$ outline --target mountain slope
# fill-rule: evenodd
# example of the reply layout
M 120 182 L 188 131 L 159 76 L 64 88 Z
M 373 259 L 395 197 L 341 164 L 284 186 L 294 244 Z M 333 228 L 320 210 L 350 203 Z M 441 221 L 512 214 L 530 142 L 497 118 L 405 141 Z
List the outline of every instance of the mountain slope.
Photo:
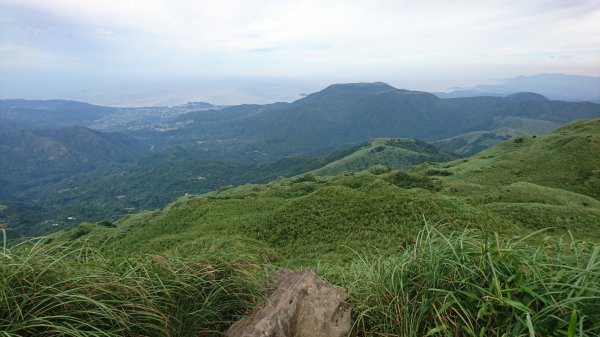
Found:
M 413 166 L 425 162 L 444 162 L 456 159 L 459 156 L 441 151 L 433 146 L 418 140 L 402 138 L 376 138 L 368 141 L 359 146 L 357 150 L 350 154 L 340 159 L 312 172 L 319 175 L 335 175 L 345 171 L 350 172 L 355 172 L 364 170 L 375 165 L 384 165 L 392 169 L 399 170 L 407 170 Z
M 117 108 L 99 106 L 75 101 L 59 100 L 35 100 L 8 99 L 4 100 L 0 100 L 0 118 L 14 123 L 25 124 L 37 128 L 56 128 L 66 126 L 82 125 L 99 119 L 117 111 Z
M 71 174 L 94 170 L 103 167 L 112 166 L 137 160 L 149 151 L 149 146 L 123 134 L 115 133 L 108 134 L 81 127 L 75 126 L 56 129 L 24 130 L 2 133 L 0 135 L 0 168 L 3 178 L 14 183 L 29 185 L 45 180 L 65 177 Z
M 496 84 L 488 84 L 478 85 L 472 88 L 456 89 L 447 93 L 435 93 L 440 97 L 447 98 L 482 96 L 504 96 L 511 93 L 528 91 L 541 94 L 555 100 L 578 101 L 587 101 L 592 102 L 600 99 L 600 77 L 596 77 L 562 74 L 539 74 L 532 76 L 520 76 L 513 78 L 504 80 Z
M 345 147 L 355 146 L 370 138 L 381 137 L 403 137 L 434 141 L 476 131 L 492 131 L 498 128 L 498 121 L 508 118 L 519 118 L 528 120 L 530 125 L 538 121 L 547 129 L 546 124 L 558 125 L 577 119 L 600 117 L 600 104 L 551 101 L 535 94 L 523 93 L 507 97 L 485 97 L 441 99 L 432 94 L 398 89 L 382 83 L 355 83 L 333 85 L 290 104 L 254 105 L 233 107 L 203 115 L 198 113 L 180 116 L 180 121 L 190 120 L 189 124 L 179 129 L 155 135 L 165 146 L 176 143 L 184 146 L 206 159 L 233 159 L 237 156 L 262 161 L 270 161 L 292 154 L 302 152 L 321 154 Z M 238 147 L 238 151 L 229 151 L 224 157 L 222 149 L 231 149 L 233 145 Z
M 600 200 L 600 130 L 600 119 L 592 119 L 570 123 L 550 133 L 540 137 L 518 137 L 482 152 L 468 159 L 451 162 L 438 167 L 446 172 L 446 176 L 438 178 L 450 185 L 469 184 L 496 187 L 518 182 L 527 182 L 549 187 L 562 189 L 586 195 Z M 426 173 L 430 168 L 421 167 L 415 171 Z
M 542 135 L 559 127 L 560 123 L 546 120 L 507 116 L 508 117 L 494 118 L 490 131 L 475 131 L 432 142 L 433 145 L 445 151 L 455 153 L 464 156 L 470 156 L 510 139 L 518 136 L 533 135 Z
M 97 221 L 103 219 L 112 221 L 132 212 L 163 207 L 176 198 L 189 193 L 196 194 L 209 192 L 223 187 L 248 183 L 262 183 L 270 181 L 280 176 L 292 176 L 318 168 L 340 157 L 345 153 L 335 153 L 326 157 L 303 155 L 289 157 L 270 163 L 250 163 L 196 160 L 184 151 L 177 148 L 147 156 L 134 162 L 129 162 L 102 167 L 90 172 L 86 171 L 74 172 L 66 176 L 57 174 L 45 176 L 46 181 L 39 184 L 6 180 L 0 181 L 2 189 L 0 196 L 0 223 L 8 224 L 12 237 L 43 235 L 58 230 L 73 227 L 77 222 L 68 219 L 74 217 L 79 221 Z
M 596 158 L 590 160 L 589 155 L 598 153 L 600 119 L 573 123 L 545 136 L 534 139 L 510 140 L 473 158 L 440 164 L 424 164 L 409 172 L 396 171 L 390 172 L 367 171 L 324 177 L 307 174 L 262 185 L 246 185 L 197 196 L 182 197 L 163 209 L 129 216 L 121 219 L 113 229 L 89 225 L 85 235 L 86 240 L 105 242 L 109 237 L 116 250 L 154 252 L 188 251 L 206 236 L 225 237 L 236 235 L 264 242 L 288 263 L 296 266 L 310 263 L 347 261 L 358 251 L 385 255 L 401 250 L 404 244 L 412 240 L 425 221 L 439 224 L 446 232 L 467 227 L 480 229 L 485 233 L 497 232 L 503 237 L 518 237 L 549 226 L 546 235 L 563 235 L 570 231 L 580 238 L 600 243 L 600 204 L 598 200 L 600 164 Z M 65 240 L 74 234 L 75 230 L 56 236 Z

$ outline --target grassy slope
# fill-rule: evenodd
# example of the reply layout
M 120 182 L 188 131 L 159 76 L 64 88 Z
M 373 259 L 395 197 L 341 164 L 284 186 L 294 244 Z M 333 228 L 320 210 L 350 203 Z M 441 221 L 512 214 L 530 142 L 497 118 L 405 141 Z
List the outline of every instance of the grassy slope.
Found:
M 240 235 L 264 242 L 273 248 L 282 259 L 293 265 L 313 264 L 319 261 L 348 260 L 353 254 L 352 250 L 367 251 L 379 250 L 383 254 L 395 252 L 406 242 L 411 240 L 423 224 L 423 219 L 436 223 L 445 223 L 447 228 L 477 227 L 487 232 L 497 231 L 504 235 L 517 235 L 553 225 L 551 233 L 562 234 L 571 229 L 577 237 L 595 241 L 600 240 L 600 205 L 597 199 L 600 190 L 597 177 L 600 160 L 594 153 L 599 153 L 600 119 L 571 124 L 543 137 L 515 139 L 473 157 L 443 164 L 423 164 L 412 173 L 371 171 L 320 178 L 310 174 L 290 179 L 280 179 L 265 185 L 246 185 L 203 195 L 181 198 L 164 209 L 123 218 L 116 229 L 97 228 L 89 236 L 103 238 L 107 234 L 115 238 L 114 244 L 120 249 L 139 251 L 166 251 L 190 244 L 208 233 L 219 236 Z
M 600 275 L 600 205 L 586 177 L 600 166 L 593 154 L 597 153 L 598 120 L 572 124 L 544 137 L 509 142 L 470 159 L 435 165 L 423 165 L 409 173 L 374 170 L 323 178 L 308 174 L 263 185 L 246 185 L 198 196 L 183 197 L 161 210 L 141 213 L 121 219 L 114 228 L 111 223 L 83 224 L 72 230 L 52 237 L 53 242 L 76 240 L 76 244 L 101 246 L 108 252 L 120 251 L 119 259 L 108 258 L 102 270 L 112 270 L 124 256 L 135 259 L 146 254 L 170 256 L 194 255 L 200 252 L 218 254 L 207 262 L 225 269 L 241 267 L 240 278 L 230 278 L 228 273 L 216 277 L 231 281 L 236 294 L 260 294 L 252 280 L 260 277 L 254 261 L 247 265 L 236 262 L 237 252 L 259 252 L 265 265 L 311 266 L 331 280 L 349 288 L 357 318 L 354 330 L 357 336 L 490 335 L 561 335 L 558 330 L 590 336 L 600 333 L 600 324 L 595 319 L 600 313 L 600 291 L 597 286 Z M 218 313 L 219 296 L 211 299 L 209 311 L 223 316 L 206 327 L 220 329 L 253 300 L 251 296 L 233 300 L 223 313 Z M 35 269 L 8 264 L 1 279 L 10 281 L 16 270 L 40 284 L 47 280 Z M 11 292 L 12 286 L 1 285 L 0 294 L 11 301 L 21 301 L 20 296 L 40 296 L 38 291 Z M 561 160 L 552 160 L 535 150 L 569 158 L 582 166 L 576 170 Z M 18 332 L 18 312 L 0 305 L 10 316 L 6 326 Z M 88 267 L 76 260 L 60 269 L 61 274 Z M 185 271 L 177 261 L 167 260 L 154 267 Z M 568 230 L 592 243 L 575 242 L 564 236 Z M 178 321 L 164 321 L 170 336 L 190 330 L 170 330 Z M 556 228 L 528 237 L 524 235 L 549 224 Z M 132 317 L 131 336 L 138 334 L 136 317 Z M 540 171 L 514 172 L 530 164 Z M 188 310 L 185 300 L 181 306 L 167 307 L 165 313 L 175 309 Z M 155 282 L 143 283 L 137 285 L 153 289 Z M 129 281 L 112 277 L 116 286 Z M 200 273 L 182 284 L 205 277 Z M 562 172 L 569 182 L 555 179 Z M 102 289 L 104 279 L 98 278 L 97 288 Z M 53 290 L 65 285 L 50 282 Z M 423 227 L 425 220 L 439 225 Z M 129 262 L 136 269 L 145 266 Z M 85 296 L 94 298 L 96 291 Z M 214 240 L 226 243 L 214 245 Z
M 352 153 L 313 172 L 319 175 L 335 175 L 345 171 L 352 172 L 365 170 L 375 165 L 384 165 L 393 169 L 400 170 L 406 170 L 417 164 L 425 162 L 445 162 L 458 158 L 455 155 L 441 151 L 434 147 L 426 143 L 414 139 L 394 138 L 376 138 L 370 140 L 362 145 L 359 149 Z
M 587 195 L 600 200 L 600 130 L 600 119 L 575 122 L 560 128 L 549 134 L 542 137 L 518 137 L 468 159 L 455 161 L 441 166 L 450 174 L 441 178 L 444 182 L 447 189 L 461 190 L 465 195 L 470 193 L 469 186 L 488 186 L 496 188 L 522 181 L 565 190 Z M 424 166 L 414 171 L 419 172 L 425 172 L 430 169 Z
M 559 127 L 559 123 L 543 120 L 511 116 L 495 118 L 489 131 L 475 131 L 469 132 L 431 143 L 443 150 L 465 156 L 470 156 L 501 143 L 511 138 L 527 135 L 541 135 Z

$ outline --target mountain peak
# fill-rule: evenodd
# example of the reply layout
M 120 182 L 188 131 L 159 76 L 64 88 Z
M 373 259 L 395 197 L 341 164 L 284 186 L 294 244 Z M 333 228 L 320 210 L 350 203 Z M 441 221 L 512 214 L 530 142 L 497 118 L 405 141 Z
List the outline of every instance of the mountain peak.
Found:
M 377 82 L 369 83 L 361 82 L 359 83 L 351 83 L 333 84 L 318 92 L 309 95 L 297 101 L 297 102 L 308 103 L 316 102 L 317 101 L 321 103 L 327 102 L 332 103 L 338 103 L 344 101 L 349 102 L 354 101 L 388 91 L 395 90 L 397 89 L 383 82 Z

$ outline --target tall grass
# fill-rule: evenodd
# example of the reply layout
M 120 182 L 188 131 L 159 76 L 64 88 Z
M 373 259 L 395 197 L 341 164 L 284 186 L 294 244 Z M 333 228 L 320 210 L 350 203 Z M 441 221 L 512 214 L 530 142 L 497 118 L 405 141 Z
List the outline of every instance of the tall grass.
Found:
M 150 255 L 136 256 L 122 256 L 112 253 L 108 254 L 89 246 L 50 246 L 37 241 L 24 243 L 9 250 L 3 247 L 0 269 L 0 336 L 216 336 L 242 314 L 249 310 L 262 296 L 261 265 L 247 257 L 241 257 L 235 261 L 224 260 L 200 252 L 188 257 Z
M 360 257 L 346 272 L 345 281 L 349 286 L 357 316 L 354 330 L 358 335 L 367 336 L 600 336 L 600 250 L 598 246 L 580 244 L 571 239 L 544 241 L 540 232 L 519 240 L 504 241 L 496 237 L 486 237 L 467 231 L 446 235 L 438 228 L 427 226 L 419 234 L 415 243 L 396 256 L 383 258 Z M 536 238 L 542 240 L 536 248 L 526 244 Z

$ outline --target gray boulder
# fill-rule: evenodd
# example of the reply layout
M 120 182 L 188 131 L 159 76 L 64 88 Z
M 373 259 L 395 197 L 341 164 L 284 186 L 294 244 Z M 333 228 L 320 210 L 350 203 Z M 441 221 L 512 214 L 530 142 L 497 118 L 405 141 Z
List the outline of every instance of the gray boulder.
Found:
M 348 295 L 345 289 L 331 284 L 322 280 L 312 271 L 295 272 L 288 269 L 282 269 L 275 273 L 273 279 L 277 286 L 271 295 L 265 307 L 242 319 L 229 328 L 224 336 L 231 337 L 344 337 L 348 335 L 351 329 L 351 309 L 347 302 Z

